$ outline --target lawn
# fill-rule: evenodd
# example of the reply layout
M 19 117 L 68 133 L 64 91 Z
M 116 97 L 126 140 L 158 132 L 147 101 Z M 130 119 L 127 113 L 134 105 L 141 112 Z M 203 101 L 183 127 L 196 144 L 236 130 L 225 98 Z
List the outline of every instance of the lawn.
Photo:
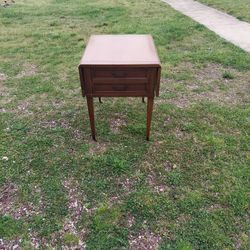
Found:
M 199 2 L 206 4 L 210 6 L 221 10 L 228 13 L 229 14 L 234 16 L 240 20 L 250 22 L 250 1 L 248 0 L 199 0 Z
M 95 0 L 91 1 L 73 0 L 18 0 L 6 8 L 0 7 L 0 142 L 0 246 L 9 249 L 20 246 L 24 249 L 62 247 L 86 249 L 196 249 L 250 249 L 249 230 L 249 184 L 250 176 L 249 172 L 250 92 L 250 55 L 220 38 L 202 26 L 175 11 L 159 0 Z M 90 34 L 119 33 L 153 34 L 162 64 L 162 76 L 160 97 L 156 99 L 153 116 L 151 141 L 145 141 L 146 107 L 139 98 L 103 98 L 103 105 L 95 99 L 97 135 L 97 143 L 91 140 L 86 101 L 82 100 L 77 66 Z

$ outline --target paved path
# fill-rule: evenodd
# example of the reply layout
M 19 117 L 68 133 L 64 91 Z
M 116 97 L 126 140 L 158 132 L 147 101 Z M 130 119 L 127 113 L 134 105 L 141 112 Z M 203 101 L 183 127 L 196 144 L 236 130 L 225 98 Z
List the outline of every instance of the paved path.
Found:
M 246 51 L 250 52 L 250 23 L 240 21 L 234 17 L 222 12 L 192 0 L 162 0 L 171 6 L 175 9 L 190 17 L 201 24 L 205 26 L 216 33 L 223 38 L 227 40 Z

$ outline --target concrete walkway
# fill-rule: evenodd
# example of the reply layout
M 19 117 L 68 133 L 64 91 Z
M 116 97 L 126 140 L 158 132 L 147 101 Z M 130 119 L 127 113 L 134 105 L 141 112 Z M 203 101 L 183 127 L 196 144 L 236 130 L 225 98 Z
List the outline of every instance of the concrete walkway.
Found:
M 168 4 L 175 9 L 179 11 L 185 15 L 190 17 L 201 24 L 202 24 L 223 38 L 227 40 L 246 51 L 250 52 L 250 23 L 240 21 L 234 17 L 222 12 L 192 0 L 161 0 Z

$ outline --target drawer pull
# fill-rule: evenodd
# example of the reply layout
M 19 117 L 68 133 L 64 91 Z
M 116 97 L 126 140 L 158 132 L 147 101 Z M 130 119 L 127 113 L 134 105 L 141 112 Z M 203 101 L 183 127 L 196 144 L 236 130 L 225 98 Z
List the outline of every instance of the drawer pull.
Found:
M 128 87 L 127 85 L 122 85 L 124 86 L 112 86 L 112 89 L 115 91 L 126 91 Z
M 125 77 L 127 76 L 127 73 L 125 72 L 112 72 L 112 76 L 116 78 Z

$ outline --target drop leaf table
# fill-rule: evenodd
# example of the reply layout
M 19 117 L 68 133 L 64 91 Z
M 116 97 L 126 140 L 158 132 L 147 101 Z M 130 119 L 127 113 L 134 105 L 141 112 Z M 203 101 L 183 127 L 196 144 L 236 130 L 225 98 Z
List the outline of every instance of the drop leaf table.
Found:
M 161 67 L 158 55 L 151 35 L 92 35 L 90 38 L 82 58 L 79 65 L 80 80 L 82 91 L 82 95 L 86 96 L 89 115 L 92 134 L 92 138 L 96 140 L 94 113 L 93 98 L 98 97 L 101 103 L 101 97 L 142 97 L 144 102 L 144 97 L 147 97 L 147 122 L 146 137 L 149 141 L 154 97 L 159 95 Z

